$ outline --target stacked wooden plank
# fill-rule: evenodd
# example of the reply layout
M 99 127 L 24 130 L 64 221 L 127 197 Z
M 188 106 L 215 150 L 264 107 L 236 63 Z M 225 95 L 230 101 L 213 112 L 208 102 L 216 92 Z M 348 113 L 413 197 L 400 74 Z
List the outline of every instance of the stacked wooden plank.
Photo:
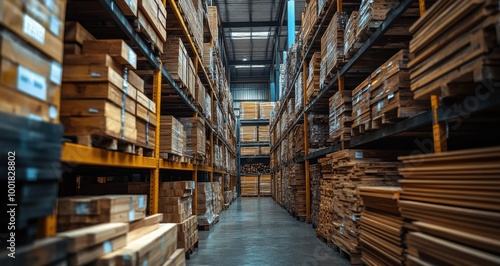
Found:
M 243 143 L 257 143 L 258 141 L 258 137 L 259 135 L 257 129 L 259 128 L 256 126 L 241 126 L 240 129 L 240 142 Z
M 315 52 L 317 53 L 314 53 L 309 63 L 308 72 L 308 77 L 306 83 L 306 103 L 308 103 L 315 97 L 316 97 L 320 89 L 320 73 L 321 53 L 319 52 Z
M 300 78 L 297 78 L 296 82 L 295 83 L 295 105 L 294 112 L 295 112 L 293 117 L 295 117 L 301 112 L 304 107 L 304 97 L 303 78 L 303 73 L 301 70 L 299 74 L 298 74 Z
M 218 40 L 218 39 L 219 20 L 217 6 L 209 6 L 208 9 L 209 31 L 210 30 L 212 37 L 213 40 Z
M 205 127 L 205 123 L 203 119 L 199 117 L 192 117 L 188 118 L 180 118 L 179 121 L 183 125 L 186 136 L 186 156 L 201 159 L 205 154 L 205 147 L 206 137 L 205 132 L 206 128 Z
M 263 174 L 260 176 L 259 183 L 259 196 L 271 196 L 271 175 L 269 174 Z
M 354 136 L 364 134 L 372 129 L 371 126 L 371 107 L 370 102 L 371 96 L 370 92 L 371 84 L 371 80 L 369 76 L 367 79 L 366 79 L 352 91 L 352 116 L 351 135 Z
M 411 265 L 434 264 L 492 265 L 500 262 L 500 243 L 498 239 L 500 225 L 499 204 L 499 197 L 500 147 L 490 147 L 431 154 L 426 154 L 402 157 L 404 165 L 399 172 L 405 177 L 400 182 L 403 188 L 401 195 L 400 207 L 402 216 L 410 222 L 407 226 L 411 232 L 407 235 L 406 244 L 408 248 L 407 263 Z
M 105 196 L 83 196 L 58 198 L 57 207 L 57 231 L 61 232 L 102 223 L 112 223 L 129 222 L 144 218 L 146 209 L 147 199 L 147 195 L 107 195 Z
M 123 0 L 120 0 L 116 2 L 118 6 L 127 17 L 134 17 L 134 26 L 136 31 L 141 33 L 158 51 L 163 52 L 164 50 L 164 43 L 167 38 L 166 26 L 167 12 L 161 1 L 155 0 L 154 1 L 134 0 L 127 1 Z
M 161 116 L 161 120 L 160 139 L 161 137 L 160 146 L 160 156 L 165 159 L 173 159 L 169 156 L 173 155 L 176 156 L 184 156 L 186 148 L 186 136 L 185 132 L 184 127 L 174 116 Z
M 319 148 L 325 146 L 329 137 L 329 116 L 327 115 L 311 112 L 308 117 L 309 133 L 308 132 L 309 138 L 309 147 L 314 149 Z
M 64 45 L 64 55 L 75 54 L 81 54 L 83 42 L 87 40 L 96 40 L 94 36 L 87 31 L 81 24 L 75 21 L 65 21 Z
M 302 23 L 301 28 L 302 34 L 300 37 L 301 40 L 303 40 L 303 48 L 307 47 L 310 42 L 310 40 L 313 36 L 315 31 L 315 26 L 317 22 L 318 18 L 318 5 L 317 0 L 312 0 L 307 3 L 306 6 L 305 10 L 302 14 Z
M 261 147 L 260 148 L 260 155 L 266 156 L 270 155 L 270 147 L 268 146 L 263 146 Z
M 240 152 L 241 156 L 253 156 L 260 155 L 260 151 L 259 147 L 240 147 Z
M 382 23 L 386 18 L 388 13 L 399 5 L 399 0 L 363 0 L 360 7 L 359 14 L 359 18 L 356 33 L 359 39 L 367 39 Z
M 439 95 L 443 97 L 473 95 L 476 87 L 470 83 L 490 82 L 498 81 L 498 65 L 495 60 L 498 53 L 496 51 L 498 36 L 496 29 L 499 17 L 499 5 L 496 1 L 482 0 L 480 1 L 439 1 L 430 9 L 410 28 L 413 38 L 410 44 L 410 56 L 413 60 L 409 63 L 411 84 L 411 89 L 415 94 L 415 99 L 424 99 L 433 94 Z M 446 18 L 445 14 L 454 14 Z
M 376 129 L 388 124 L 396 122 L 400 119 L 411 117 L 430 109 L 429 100 L 413 100 L 413 92 L 410 91 L 410 84 L 409 75 L 407 67 L 408 60 L 408 50 L 401 50 L 374 72 L 371 76 L 372 84 L 371 89 L 372 128 Z
M 212 83 L 214 83 L 215 79 L 215 73 L 214 75 L 215 69 L 215 64 L 214 60 L 215 60 L 213 43 L 211 42 L 207 42 L 209 43 L 204 43 L 203 48 L 203 65 L 209 76 Z
M 311 220 L 314 228 L 318 227 L 319 221 L 320 208 L 321 196 L 320 190 L 321 188 L 321 164 L 313 164 L 309 166 L 310 175 L 311 179 Z
M 290 178 L 293 194 L 294 195 L 293 208 L 295 210 L 295 214 L 300 218 L 305 219 L 306 213 L 306 194 L 305 173 L 304 164 L 294 164 L 291 169 Z
M 264 126 L 258 126 L 258 142 L 263 143 L 268 143 L 270 140 L 270 126 L 268 125 Z M 240 128 L 241 130 L 241 127 Z
M 204 113 L 209 121 L 212 116 L 211 106 L 212 102 L 210 95 L 208 92 L 206 92 L 205 97 L 205 106 Z
M 288 128 L 292 126 L 294 120 L 296 117 L 295 106 L 296 108 L 295 102 L 295 98 L 289 98 L 287 102 L 287 114 L 288 114 L 286 118 L 288 118 L 284 121 L 286 124 L 286 128 Z
M 152 221 L 148 224 L 151 224 L 135 230 L 148 230 L 151 226 L 157 228 L 154 230 L 140 235 L 134 240 L 127 240 L 126 245 L 115 251 L 100 257 L 95 264 L 100 266 L 111 265 L 164 265 L 164 263 L 174 260 L 182 262 L 184 257 L 178 255 L 180 254 L 184 255 L 185 254 L 183 249 L 177 249 L 177 225 L 172 223 L 164 224 L 157 224 L 156 221 Z
M 344 62 L 344 32 L 348 18 L 346 13 L 342 12 L 337 12 L 333 17 L 324 34 L 321 39 L 321 52 L 322 60 L 326 62 L 319 67 L 324 67 L 324 70 L 320 70 L 320 74 L 326 75 L 322 80 L 329 81 L 328 78 L 340 67 L 341 67 Z
M 358 28 L 357 27 L 359 23 L 359 15 L 358 11 L 353 11 L 349 17 L 347 22 L 345 31 L 344 36 L 344 56 L 347 61 L 359 50 L 363 43 L 363 41 L 358 37 L 357 32 Z
M 329 100 L 330 113 L 329 114 L 329 141 L 333 142 L 336 141 L 349 141 L 351 136 L 352 114 L 352 91 L 347 90 L 343 90 L 335 93 Z
M 352 262 L 359 261 L 361 256 L 361 248 L 359 240 L 359 235 L 360 231 L 359 226 L 360 215 L 364 205 L 357 189 L 359 186 L 392 186 L 396 185 L 399 178 L 398 169 L 401 165 L 395 158 L 396 152 L 371 150 L 343 150 L 328 155 L 333 171 L 334 191 L 333 208 L 334 212 L 333 223 L 335 227 L 333 238 L 336 245 L 345 252 L 349 254 Z
M 181 223 L 183 222 L 193 215 L 192 204 L 192 198 L 193 192 L 195 188 L 195 183 L 192 181 L 179 181 L 175 182 L 160 182 L 159 203 L 158 212 L 163 214 L 163 222 L 168 223 Z
M 241 102 L 240 105 L 240 119 L 243 120 L 258 120 L 259 118 L 259 103 L 257 102 Z
M 194 247 L 199 238 L 198 234 L 197 217 L 196 215 L 192 215 L 182 223 L 177 223 L 177 249 L 183 249 L 186 253 L 190 249 Z
M 292 158 L 295 158 L 299 157 L 304 156 L 305 153 L 304 148 L 304 126 L 303 124 L 300 124 L 296 125 L 293 131 L 293 138 L 289 138 L 292 139 L 293 147 L 293 151 Z
M 320 202 L 319 219 L 318 226 L 316 230 L 317 235 L 318 235 L 324 239 L 329 243 L 333 243 L 334 241 L 333 237 L 335 229 L 334 224 L 333 214 L 334 210 L 333 208 L 334 198 L 334 177 L 332 172 L 333 170 L 329 158 L 322 158 L 317 161 L 321 164 L 321 175 L 322 173 L 321 182 L 320 195 L 321 199 Z
M 171 76 L 177 83 L 178 86 L 185 91 L 188 97 L 194 98 L 195 94 L 196 80 L 196 73 L 194 73 L 194 65 L 180 37 L 168 37 L 165 46 L 168 47 L 161 56 L 161 58 L 165 68 Z M 163 83 L 162 88 L 167 93 L 176 95 L 171 86 Z
M 202 57 L 203 45 L 204 38 L 203 32 L 204 34 L 203 27 L 203 18 L 200 18 L 199 13 L 200 15 L 198 8 L 204 8 L 200 5 L 195 5 L 194 1 L 190 0 L 177 0 L 177 5 L 182 15 L 184 22 L 188 29 L 199 55 Z M 176 25 L 179 22 L 175 21 Z
M 259 184 L 258 179 L 259 181 L 259 176 L 255 175 L 248 175 L 244 176 L 241 176 L 241 195 L 244 196 L 258 196 Z
M 265 120 L 269 120 L 271 116 L 271 113 L 275 107 L 275 102 L 260 102 L 259 105 L 259 114 L 260 119 Z
M 205 98 L 206 94 L 206 89 L 199 75 L 196 75 L 195 80 L 196 78 L 196 87 L 195 85 L 196 92 L 195 99 L 195 103 L 202 111 L 205 110 L 206 106 Z
M 210 182 L 199 182 L 197 185 L 197 204 L 198 226 L 212 226 L 215 220 L 214 208 L 213 201 L 214 195 L 211 184 Z
M 213 200 L 214 209 L 214 213 L 216 216 L 220 215 L 220 214 L 222 210 L 222 204 L 223 200 L 222 195 L 221 186 L 220 182 L 216 181 L 214 182 L 212 182 L 212 190 L 214 195 Z
M 403 248 L 403 220 L 400 213 L 398 203 L 401 187 L 359 187 L 358 189 L 364 203 L 365 207 L 361 215 L 360 224 L 361 233 L 360 234 L 360 240 L 362 247 L 362 260 L 365 265 L 404 265 Z
M 15 247 L 15 254 L 8 251 L 10 248 L 4 251 L 0 252 L 0 264 L 5 266 L 24 265 L 65 265 L 67 258 L 67 248 L 68 244 L 66 239 L 61 237 L 50 237 L 37 240 L 31 244 L 22 246 L 20 244 Z M 11 253 L 13 257 L 9 256 Z
M 241 165 L 240 171 L 242 174 L 249 173 L 265 173 L 270 172 L 270 165 L 265 163 L 246 163 Z

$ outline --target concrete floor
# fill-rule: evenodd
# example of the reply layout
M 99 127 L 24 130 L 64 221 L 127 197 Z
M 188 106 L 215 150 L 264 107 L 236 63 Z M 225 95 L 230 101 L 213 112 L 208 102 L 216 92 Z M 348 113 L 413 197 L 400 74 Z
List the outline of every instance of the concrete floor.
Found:
M 316 237 L 315 231 L 310 224 L 298 221 L 291 216 L 271 198 L 240 198 L 231 205 L 228 210 L 222 212 L 219 223 L 214 226 L 211 231 L 199 231 L 200 238 L 199 247 L 187 262 L 188 266 L 200 265 L 215 266 L 225 265 L 229 266 L 250 265 L 260 266 L 271 265 L 297 266 L 350 265 L 346 259 L 340 258 L 339 254 Z

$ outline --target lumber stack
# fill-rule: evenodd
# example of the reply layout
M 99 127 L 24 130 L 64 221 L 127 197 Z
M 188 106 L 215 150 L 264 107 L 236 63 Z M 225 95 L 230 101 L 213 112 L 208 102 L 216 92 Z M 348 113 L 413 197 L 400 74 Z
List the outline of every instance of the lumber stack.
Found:
M 220 215 L 220 214 L 222 210 L 222 204 L 223 200 L 222 195 L 221 186 L 220 182 L 213 182 L 212 185 L 212 190 L 214 195 L 213 200 L 214 209 L 214 213 L 216 216 Z
M 299 74 L 299 78 L 296 79 L 295 84 L 295 103 L 294 112 L 292 117 L 294 117 L 292 119 L 298 116 L 304 107 L 304 98 L 303 77 L 303 73 L 301 70 Z
M 240 142 L 243 143 L 257 143 L 258 141 L 258 137 L 259 135 L 257 129 L 258 129 L 257 126 L 241 126 L 240 129 Z
M 185 254 L 183 249 L 177 249 L 177 225 L 172 223 L 165 224 L 163 223 L 159 224 L 154 221 L 149 221 L 150 224 L 135 230 L 142 230 L 147 229 L 152 226 L 157 228 L 156 229 L 147 233 L 144 233 L 134 240 L 127 240 L 124 246 L 115 251 L 100 257 L 95 264 L 104 266 L 107 265 L 162 265 L 173 260 L 182 262 L 184 257 L 179 256 L 179 253 L 183 255 Z
M 364 203 L 365 207 L 361 215 L 360 224 L 360 240 L 362 248 L 362 260 L 365 265 L 404 265 L 403 249 L 404 243 L 403 221 L 398 205 L 399 195 L 401 191 L 401 187 L 359 187 L 358 189 Z
M 260 155 L 267 156 L 271 155 L 270 154 L 270 147 L 268 146 L 264 146 L 266 147 L 260 147 Z
M 219 20 L 217 6 L 208 6 L 208 15 L 209 25 L 209 29 L 211 33 L 213 41 L 214 40 L 218 40 L 218 39 Z
M 205 127 L 205 123 L 203 119 L 199 117 L 191 117 L 187 118 L 180 118 L 179 121 L 183 126 L 186 134 L 186 156 L 201 159 L 205 154 L 205 147 L 206 137 L 205 132 L 206 128 Z
M 184 127 L 175 117 L 167 115 L 161 115 L 160 126 L 161 124 L 160 135 L 161 140 L 160 143 L 160 156 L 165 159 L 172 159 L 171 155 L 183 157 L 185 153 L 186 147 L 186 136 L 185 132 Z
M 207 43 L 204 43 L 203 48 L 203 65 L 212 82 L 213 83 L 214 83 L 215 75 L 214 76 L 215 68 L 215 58 L 214 53 L 215 53 L 212 41 Z
M 194 98 L 195 94 L 195 86 L 196 88 L 195 79 L 196 73 L 194 73 L 194 66 L 180 37 L 168 37 L 165 46 L 168 47 L 161 56 L 162 61 L 166 70 L 177 83 L 178 86 L 185 91 L 188 97 Z M 169 84 L 162 84 L 162 89 L 171 94 L 176 94 Z
M 403 49 L 397 53 L 385 63 L 376 70 L 371 76 L 371 81 L 372 85 L 370 89 L 371 98 L 372 120 L 372 128 L 377 129 L 385 125 L 394 123 L 401 119 L 411 117 L 430 109 L 430 105 L 428 100 L 413 100 L 413 93 L 410 89 L 410 85 L 409 74 L 407 66 L 408 62 L 408 51 Z
M 329 106 L 330 110 L 329 117 L 329 141 L 333 142 L 336 141 L 349 141 L 351 136 L 352 114 L 352 91 L 348 90 L 343 90 L 335 93 L 329 100 Z
M 205 98 L 205 106 L 204 113 L 207 118 L 209 121 L 212 116 L 211 111 L 212 113 L 211 105 L 212 101 L 209 93 L 207 92 L 206 91 Z
M 389 11 L 395 8 L 399 5 L 399 1 L 395 0 L 363 0 L 360 7 L 359 13 L 359 17 L 356 35 L 361 39 L 367 39 L 385 20 Z
M 106 195 L 104 196 L 82 196 L 58 198 L 57 203 L 57 230 L 60 232 L 71 230 L 102 223 L 112 223 L 129 222 L 144 218 L 147 202 L 147 195 Z
M 202 56 L 204 35 L 203 36 L 204 31 L 203 26 L 203 19 L 200 15 L 199 9 L 201 9 L 204 7 L 200 4 L 195 4 L 196 1 L 188 0 L 177 0 L 177 5 L 182 13 L 182 17 L 192 37 L 195 46 L 197 50 L 199 55 Z
M 304 126 L 303 124 L 300 124 L 296 125 L 293 131 L 293 138 L 289 138 L 292 139 L 293 149 L 291 159 L 299 157 L 304 156 Z
M 321 57 L 321 53 L 319 52 L 315 52 L 312 56 L 312 57 L 309 63 L 307 80 L 306 83 L 306 103 L 308 103 L 315 97 L 316 97 L 320 89 L 320 73 Z
M 167 38 L 166 26 L 167 16 L 167 12 L 162 2 L 158 0 L 149 1 L 139 0 L 132 0 L 128 1 L 121 0 L 117 1 L 118 7 L 123 10 L 125 16 L 134 17 L 134 25 L 137 31 L 139 32 L 161 52 L 165 49 L 163 45 Z
M 327 115 L 311 112 L 308 117 L 309 133 L 308 131 L 309 139 L 309 147 L 314 149 L 315 148 L 319 148 L 325 146 L 329 137 L 329 116 Z
M 79 23 L 75 21 L 66 21 L 64 31 L 64 55 L 81 54 L 83 42 L 87 40 L 91 41 L 96 40 L 94 36 L 90 33 Z
M 275 107 L 275 102 L 260 102 L 259 105 L 259 114 L 260 119 L 264 120 L 268 120 L 271 118 L 271 114 Z
M 258 196 L 259 184 L 258 179 L 259 181 L 259 176 L 255 175 L 244 175 L 246 176 L 241 176 L 241 196 Z
M 371 126 L 371 107 L 370 102 L 371 96 L 370 91 L 371 85 L 371 81 L 370 77 L 368 77 L 352 91 L 352 116 L 351 135 L 356 136 L 364 134 L 372 129 Z
M 258 120 L 259 118 L 259 103 L 257 102 L 241 102 L 240 105 L 240 119 L 243 120 Z
M 199 182 L 197 185 L 197 204 L 198 226 L 209 226 L 213 225 L 215 218 L 213 200 L 214 195 L 211 184 L 210 182 Z
M 353 11 L 349 17 L 344 34 L 344 56 L 347 61 L 360 49 L 364 42 L 359 38 L 357 34 L 359 21 L 359 15 L 358 11 Z
M 163 214 L 163 223 L 182 223 L 186 220 L 193 215 L 192 204 L 192 197 L 195 187 L 195 183 L 192 181 L 179 181 L 175 182 L 160 182 L 159 203 L 158 212 Z
M 183 249 L 184 252 L 186 252 L 194 247 L 197 242 L 198 242 L 199 238 L 198 234 L 197 217 L 196 215 L 193 215 L 181 223 L 177 223 L 177 249 Z
M 242 174 L 249 173 L 266 173 L 270 172 L 270 166 L 269 164 L 261 163 L 244 163 L 246 164 L 242 164 L 241 167 L 240 171 Z
M 259 147 L 240 147 L 240 155 L 243 156 L 253 156 L 260 155 L 260 151 Z
M 303 12 L 302 17 L 302 23 L 301 28 L 302 34 L 300 37 L 301 40 L 303 40 L 303 47 L 307 47 L 314 33 L 315 26 L 318 18 L 318 5 L 317 0 L 311 0 L 313 1 L 309 1 L 306 5 L 305 12 Z
M 320 195 L 321 199 L 320 202 L 319 219 L 318 226 L 316 230 L 317 234 L 324 239 L 329 243 L 333 243 L 334 241 L 333 237 L 335 229 L 334 224 L 333 215 L 334 211 L 333 207 L 334 199 L 334 178 L 332 172 L 333 170 L 331 166 L 329 158 L 322 158 L 317 161 L 321 164 L 321 172 L 322 176 L 321 181 Z
M 258 142 L 263 143 L 269 143 L 270 141 L 270 126 L 268 125 L 264 126 L 258 126 Z
M 271 175 L 269 174 L 263 174 L 260 176 L 259 185 L 259 196 L 271 196 Z
M 289 98 L 287 102 L 287 113 L 286 120 L 283 121 L 286 123 L 286 128 L 292 127 L 291 126 L 296 116 L 295 107 L 296 107 L 295 102 L 295 98 Z
M 320 206 L 321 200 L 321 195 L 320 191 L 321 187 L 321 164 L 313 164 L 309 166 L 310 175 L 311 179 L 311 220 L 314 228 L 318 227 L 319 221 Z
M 408 222 L 407 226 L 410 231 L 405 240 L 409 251 L 405 261 L 410 265 L 414 265 L 430 263 L 441 264 L 445 263 L 471 265 L 488 265 L 497 264 L 500 260 L 499 248 L 500 244 L 498 240 L 500 220 L 498 199 L 499 197 L 500 147 L 490 147 L 431 154 L 426 154 L 400 157 L 404 164 L 400 171 L 404 178 L 401 182 L 403 190 L 400 203 L 401 214 Z
M 293 200 L 292 204 L 294 212 L 299 218 L 305 219 L 306 213 L 306 195 L 305 173 L 304 164 L 294 164 L 291 169 L 290 178 L 290 185 L 292 186 Z
M 199 107 L 201 111 L 205 110 L 206 106 L 205 98 L 206 94 L 206 89 L 199 75 L 196 75 L 195 79 L 196 79 L 195 89 L 196 91 L 195 100 L 195 104 Z
M 498 37 L 496 29 L 499 17 L 499 3 L 489 0 L 469 2 L 439 1 L 430 9 L 410 28 L 413 38 L 410 44 L 410 55 L 412 59 L 409 65 L 410 71 L 411 89 L 415 94 L 415 99 L 424 99 L 434 94 L 444 97 L 453 97 L 471 95 L 475 93 L 476 86 L 470 83 L 492 82 L 498 80 L 498 65 L 495 60 L 497 53 L 496 49 Z M 445 18 L 444 14 L 454 14 Z
M 4 251 L 0 252 L 0 264 L 5 266 L 24 265 L 33 265 L 36 263 L 40 265 L 65 265 L 67 258 L 67 248 L 68 244 L 66 239 L 61 237 L 47 237 L 47 238 L 36 240 L 32 244 L 21 246 L 22 245 L 16 246 L 14 257 L 7 255 L 12 253 L 8 251 Z
M 344 57 L 344 32 L 348 18 L 346 13 L 342 12 L 336 12 L 321 39 L 321 56 L 324 63 L 320 67 L 326 68 L 324 70 L 320 70 L 321 74 L 325 76 L 320 80 L 324 80 L 324 83 L 327 83 L 332 74 L 345 62 Z

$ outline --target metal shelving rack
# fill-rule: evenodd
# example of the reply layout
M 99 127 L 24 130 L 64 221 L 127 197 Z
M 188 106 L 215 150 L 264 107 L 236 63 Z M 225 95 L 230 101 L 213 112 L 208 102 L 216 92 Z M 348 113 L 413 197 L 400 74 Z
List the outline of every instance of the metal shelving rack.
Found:
M 121 30 L 138 53 L 147 61 L 148 67 L 147 72 L 153 71 L 153 99 L 158 109 L 156 133 L 156 144 L 154 157 L 146 157 L 107 150 L 70 143 L 63 143 L 61 161 L 70 167 L 83 166 L 96 167 L 111 167 L 127 169 L 145 169 L 150 170 L 150 214 L 158 213 L 158 203 L 160 176 L 160 170 L 171 170 L 192 172 L 192 179 L 196 184 L 199 171 L 209 173 L 211 182 L 213 182 L 214 173 L 223 174 L 236 174 L 214 168 L 214 144 L 224 144 L 232 155 L 236 157 L 235 143 L 231 145 L 230 141 L 225 139 L 214 130 L 213 119 L 215 114 L 214 99 L 218 100 L 214 92 L 214 86 L 211 82 L 189 32 L 184 22 L 176 1 L 172 0 L 162 1 L 165 6 L 169 5 L 182 29 L 189 44 L 186 48 L 194 55 L 192 59 L 195 66 L 195 72 L 201 75 L 202 79 L 209 90 L 212 101 L 212 114 L 210 120 L 205 116 L 202 110 L 195 106 L 162 65 L 162 63 L 154 52 L 134 29 L 128 20 L 118 8 L 114 0 L 98 0 L 102 7 Z M 209 140 L 211 144 L 211 159 L 210 166 L 202 166 L 186 163 L 171 162 L 161 159 L 159 155 L 161 101 L 161 90 L 162 84 L 168 84 L 180 97 L 183 103 L 193 112 L 195 117 L 201 117 L 205 122 L 209 135 Z M 56 234 L 56 216 L 50 216 L 40 221 L 40 236 L 50 236 Z M 193 197 L 193 210 L 196 214 L 197 193 L 196 188 Z M 204 20 L 205 26 L 208 26 L 208 22 Z M 222 194 L 224 189 L 222 185 Z

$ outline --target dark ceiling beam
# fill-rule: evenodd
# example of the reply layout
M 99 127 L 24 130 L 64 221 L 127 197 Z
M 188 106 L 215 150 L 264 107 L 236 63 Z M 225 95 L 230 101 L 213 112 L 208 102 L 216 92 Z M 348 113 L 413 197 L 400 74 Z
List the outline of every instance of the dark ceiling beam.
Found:
M 279 25 L 279 21 L 255 21 L 251 22 L 222 22 L 221 24 L 223 28 L 239 28 L 258 27 L 277 27 L 281 25 Z M 301 20 L 296 20 L 296 25 L 299 26 L 301 25 Z M 283 21 L 283 25 L 287 25 L 287 21 Z
M 272 64 L 272 60 L 254 60 L 242 61 L 236 60 L 232 60 L 228 62 L 230 63 L 228 64 L 233 65 L 270 65 Z

